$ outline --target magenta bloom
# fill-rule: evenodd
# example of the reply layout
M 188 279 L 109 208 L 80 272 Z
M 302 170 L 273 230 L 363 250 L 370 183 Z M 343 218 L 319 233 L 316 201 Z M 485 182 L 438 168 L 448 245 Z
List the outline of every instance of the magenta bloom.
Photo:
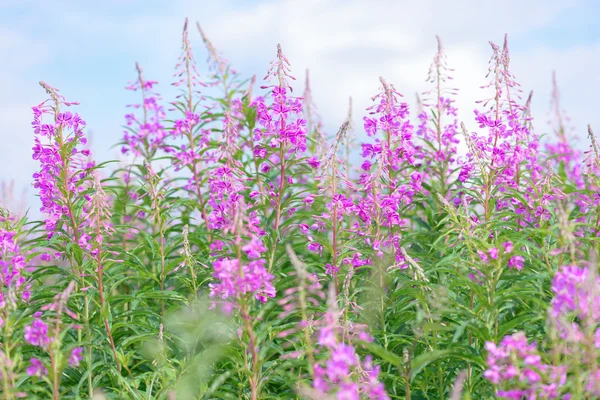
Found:
M 337 266 L 333 266 L 332 264 L 328 263 L 327 263 L 324 268 L 325 268 L 325 273 L 329 275 L 331 275 L 337 273 L 339 269 Z
M 339 342 L 337 338 L 339 334 L 338 311 L 330 308 L 323 318 L 323 324 L 318 335 L 318 343 L 322 350 L 329 352 L 329 358 L 325 361 L 324 366 L 317 364 L 314 369 L 315 375 L 313 382 L 313 389 L 324 395 L 330 395 L 338 399 L 360 399 L 362 394 L 364 398 L 379 400 L 390 400 L 383 385 L 378 381 L 379 367 L 373 367 L 371 357 L 367 357 L 361 366 L 360 359 L 352 345 Z M 353 334 L 358 333 L 359 338 L 364 340 L 366 335 L 364 331 L 355 332 Z
M 51 238 L 60 222 L 61 217 L 69 215 L 69 208 L 65 206 L 73 194 L 79 193 L 86 188 L 82 185 L 88 173 L 86 172 L 95 165 L 90 159 L 90 154 L 89 150 L 82 148 L 88 142 L 83 133 L 86 123 L 79 115 L 68 112 L 55 114 L 53 107 L 61 105 L 70 106 L 78 103 L 70 103 L 65 101 L 64 97 L 58 94 L 58 90 L 42 83 L 45 89 L 54 95 L 58 104 L 50 106 L 48 100 L 32 108 L 34 116 L 32 124 L 35 134 L 33 152 L 33 159 L 40 162 L 40 170 L 33 175 L 34 181 L 33 187 L 38 189 L 42 206 L 40 211 L 46 215 L 45 223 L 49 238 Z M 43 122 L 44 114 L 54 119 L 53 124 L 53 129 Z M 58 181 L 60 174 L 67 176 L 65 180 Z
M 48 372 L 46 368 L 42 362 L 39 359 L 35 358 L 31 358 L 30 361 L 30 365 L 26 370 L 26 371 L 29 376 L 36 376 L 40 378 L 48 374 Z
M 485 344 L 487 352 L 487 369 L 483 374 L 485 378 L 495 385 L 499 386 L 503 390 L 498 390 L 498 397 L 512 399 L 558 398 L 555 390 L 566 382 L 566 369 L 562 366 L 556 366 L 545 364 L 539 354 L 535 343 L 528 343 L 526 336 L 523 332 L 518 332 L 512 335 L 504 337 L 498 346 L 490 341 Z
M 521 256 L 516 255 L 510 258 L 508 262 L 508 267 L 510 268 L 514 268 L 518 270 L 522 270 L 524 265 L 524 258 Z
M 497 260 L 498 254 L 499 252 L 497 248 L 491 248 L 488 252 L 490 258 L 495 260 L 496 258 Z
M 343 382 L 340 386 L 340 388 L 336 396 L 338 400 L 360 400 L 359 389 L 359 385 L 356 383 L 349 383 Z
M 319 254 L 320 256 L 322 253 L 323 247 L 320 243 L 316 242 L 310 242 L 307 246 L 308 250 Z
M 11 232 L 0 229 L 0 309 L 7 305 L 7 301 L 13 303 L 18 299 L 27 301 L 29 297 L 29 287 L 26 283 L 26 279 L 22 274 L 25 270 L 26 264 L 25 259 L 21 253 L 19 246 L 15 241 L 16 232 Z M 17 298 L 13 295 L 5 297 L 3 293 L 9 292 L 15 293 Z
M 505 250 L 507 253 L 511 253 L 513 251 L 514 247 L 512 242 L 508 241 L 504 243 L 503 242 L 503 246 Z
M 160 104 L 160 96 L 152 91 L 153 86 L 158 82 L 145 80 L 142 74 L 142 70 L 138 63 L 136 65 L 138 75 L 137 79 L 126 86 L 126 90 L 136 91 L 140 91 L 142 99 L 141 103 L 128 106 L 137 110 L 141 109 L 141 112 L 133 112 L 125 115 L 126 123 L 128 129 L 124 130 L 123 140 L 124 144 L 121 150 L 123 154 L 132 153 L 137 156 L 142 156 L 150 158 L 158 149 L 163 147 L 164 141 L 168 134 L 163 125 L 163 121 L 165 117 L 165 113 L 163 108 Z
M 260 97 L 256 99 L 257 120 L 261 128 L 255 128 L 255 141 L 262 139 L 273 148 L 283 147 L 291 153 L 302 153 L 306 151 L 307 134 L 306 121 L 303 117 L 303 107 L 301 98 L 291 96 L 292 89 L 287 79 L 295 79 L 291 74 L 290 63 L 283 53 L 280 45 L 277 46 L 277 58 L 273 61 L 265 79 L 270 80 L 276 80 L 276 84 L 261 87 L 265 89 L 270 87 L 273 100 L 270 106 Z M 317 165 L 315 159 L 308 162 L 313 166 Z
M 83 357 L 83 348 L 81 347 L 77 347 L 72 350 L 69 360 L 69 365 L 73 367 L 78 367 Z
M 44 348 L 50 343 L 50 339 L 48 335 L 48 328 L 47 324 L 42 321 L 39 316 L 34 319 L 31 325 L 25 326 L 25 330 L 24 339 L 32 345 L 37 346 Z
M 246 294 L 251 293 L 257 299 L 264 303 L 269 298 L 275 297 L 276 291 L 272 283 L 274 276 L 268 273 L 265 268 L 265 259 L 251 261 L 241 267 L 243 275 L 240 275 L 240 271 L 239 260 L 222 258 L 218 260 L 213 264 L 214 270 L 213 276 L 218 282 L 209 285 L 211 290 L 210 296 L 227 300 L 234 300 Z
M 255 236 L 252 236 L 251 241 L 247 244 L 242 247 L 242 250 L 247 253 L 248 258 L 252 259 L 256 259 L 260 258 L 262 253 L 268 250 L 267 249 L 259 238 Z
M 563 266 L 556 274 L 553 280 L 551 289 L 554 293 L 554 297 L 551 303 L 551 315 L 556 324 L 562 338 L 575 342 L 579 341 L 583 336 L 583 330 L 579 321 L 589 321 L 594 324 L 600 323 L 600 295 L 597 294 L 597 288 L 600 283 L 600 278 L 593 278 L 588 268 L 583 268 L 576 266 Z M 595 347 L 600 347 L 600 330 L 596 330 L 594 341 Z M 576 316 L 577 320 L 573 321 Z

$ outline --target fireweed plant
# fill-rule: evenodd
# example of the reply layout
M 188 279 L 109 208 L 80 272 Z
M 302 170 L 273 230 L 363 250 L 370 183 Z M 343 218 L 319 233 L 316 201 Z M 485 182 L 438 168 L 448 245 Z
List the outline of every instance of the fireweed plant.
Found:
M 162 99 L 158 81 L 149 80 L 136 63 L 136 78 L 126 86 L 133 103 L 126 112 L 120 148 L 125 156 L 117 163 L 96 164 L 87 145 L 84 116 L 53 86 L 40 82 L 47 99 L 33 108 L 33 159 L 40 163 L 32 184 L 41 201 L 41 222 L 5 203 L 0 205 L 0 397 L 7 399 L 274 399 L 285 398 L 330 399 L 579 399 L 600 397 L 600 281 L 597 264 L 600 227 L 600 148 L 590 126 L 587 133 L 591 144 L 588 152 L 576 149 L 554 74 L 549 126 L 535 125 L 530 112 L 533 95 L 524 95 L 512 71 L 507 38 L 501 46 L 491 42 L 491 59 L 479 103 L 459 114 L 473 116 L 460 122 L 451 67 L 440 39 L 417 108 L 412 108 L 392 81 L 382 78 L 367 110 L 350 109 L 337 131 L 328 132 L 315 104 L 307 71 L 303 88 L 280 45 L 263 80 L 238 74 L 197 24 L 193 30 L 186 19 L 171 84 L 179 91 L 175 99 Z M 192 46 L 194 31 L 208 54 L 208 68 L 199 68 Z

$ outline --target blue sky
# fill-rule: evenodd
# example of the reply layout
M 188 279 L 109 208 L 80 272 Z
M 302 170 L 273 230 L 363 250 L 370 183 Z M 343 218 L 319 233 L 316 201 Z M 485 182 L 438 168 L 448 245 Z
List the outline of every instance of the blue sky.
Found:
M 439 34 L 444 42 L 450 65 L 456 69 L 455 81 L 460 90 L 458 101 L 465 123 L 471 128 L 474 101 L 482 97 L 478 87 L 483 84 L 490 52 L 488 41 L 501 42 L 505 31 L 509 36 L 513 72 L 525 91 L 534 90 L 534 114 L 538 133 L 545 132 L 549 100 L 551 71 L 556 68 L 565 107 L 572 117 L 580 138 L 585 140 L 585 126 L 591 122 L 600 132 L 600 118 L 596 93 L 600 93 L 600 77 L 596 71 L 600 61 L 600 29 L 594 16 L 600 15 L 600 3 L 595 1 L 544 1 L 540 0 L 489 2 L 461 0 L 445 1 L 338 0 L 270 1 L 169 1 L 105 0 L 101 2 L 0 0 L 0 127 L 0 180 L 15 180 L 18 187 L 28 187 L 36 165 L 30 156 L 32 140 L 30 107 L 44 100 L 44 92 L 36 82 L 43 80 L 56 87 L 70 100 L 82 103 L 77 110 L 87 121 L 93 140 L 93 150 L 98 160 L 114 158 L 118 151 L 109 147 L 120 139 L 125 105 L 137 101 L 123 86 L 135 76 L 134 64 L 139 60 L 147 78 L 158 80 L 164 97 L 170 100 L 174 92 L 169 86 L 179 51 L 181 30 L 184 18 L 200 22 L 213 42 L 243 76 L 264 76 L 279 41 L 290 60 L 301 89 L 305 69 L 310 67 L 315 100 L 328 128 L 334 131 L 344 117 L 348 96 L 353 96 L 357 122 L 378 86 L 377 76 L 382 75 L 411 101 L 416 93 L 428 89 L 425 80 L 429 64 L 435 50 L 435 35 Z M 192 29 L 191 38 L 202 72 L 206 55 L 198 33 Z M 32 202 L 33 188 L 28 188 Z

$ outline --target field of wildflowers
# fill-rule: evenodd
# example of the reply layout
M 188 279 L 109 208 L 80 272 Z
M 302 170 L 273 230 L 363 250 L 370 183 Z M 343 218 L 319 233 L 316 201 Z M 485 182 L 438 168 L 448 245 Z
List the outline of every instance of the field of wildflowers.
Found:
M 600 229 L 600 155 L 593 131 L 589 126 L 590 151 L 582 152 L 573 146 L 555 79 L 552 103 L 553 127 L 534 127 L 530 112 L 531 95 L 522 92 L 511 71 L 507 38 L 500 46 L 491 42 L 488 83 L 471 119 L 459 122 L 450 67 L 440 40 L 417 109 L 410 108 L 392 82 L 382 78 L 368 110 L 350 110 L 337 132 L 326 132 L 312 98 L 308 73 L 303 84 L 279 45 L 264 79 L 238 74 L 201 30 L 185 21 L 173 83 L 180 91 L 178 98 L 165 100 L 158 94 L 160 86 L 136 64 L 137 76 L 126 88 L 137 100 L 125 114 L 121 161 L 97 163 L 87 143 L 85 116 L 77 114 L 77 105 L 49 84 L 40 81 L 40 103 L 33 107 L 33 159 L 40 163 L 32 182 L 41 202 L 42 222 L 10 210 L 4 197 L 0 206 L 0 392 L 3 399 L 457 399 L 583 399 L 600 398 L 600 281 L 596 262 Z M 209 56 L 208 68 L 197 67 L 190 36 L 201 39 Z M 359 114 L 362 126 L 353 126 L 354 115 Z

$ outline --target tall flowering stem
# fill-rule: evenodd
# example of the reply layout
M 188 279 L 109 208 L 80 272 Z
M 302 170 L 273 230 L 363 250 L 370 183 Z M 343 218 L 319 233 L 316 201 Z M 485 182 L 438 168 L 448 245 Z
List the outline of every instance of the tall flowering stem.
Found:
M 309 145 L 309 150 L 317 159 L 322 158 L 327 149 L 327 141 L 323 132 L 323 124 L 314 101 L 309 76 L 309 71 L 307 68 L 306 72 L 305 83 L 305 87 L 303 95 L 304 115 L 306 116 Z
M 208 144 L 210 131 L 201 127 L 205 124 L 202 120 L 207 118 L 197 112 L 198 103 L 194 95 L 199 93 L 197 87 L 206 85 L 200 79 L 189 38 L 188 31 L 188 20 L 186 19 L 184 25 L 182 37 L 182 51 L 176 69 L 175 76 L 180 79 L 172 84 L 176 87 L 184 86 L 183 93 L 177 97 L 182 97 L 183 101 L 173 102 L 177 109 L 182 112 L 184 118 L 175 120 L 172 134 L 176 137 L 184 136 L 188 143 L 182 146 L 174 154 L 176 171 L 186 166 L 192 175 L 188 182 L 187 188 L 195 192 L 198 200 L 198 207 L 208 232 L 210 232 L 211 228 L 208 217 L 202 186 L 203 177 L 201 173 L 202 165 L 202 157 L 201 152 Z
M 239 210 L 242 193 L 247 189 L 246 185 L 245 174 L 242 163 L 234 157 L 239 150 L 238 144 L 239 133 L 235 125 L 233 117 L 227 112 L 224 116 L 223 138 L 221 143 L 216 152 L 215 158 L 217 162 L 214 169 L 212 176 L 208 178 L 209 196 L 207 203 L 212 209 L 208 218 L 209 224 L 212 229 L 219 230 L 227 229 L 231 225 L 236 214 Z
M 254 141 L 256 142 L 253 152 L 261 158 L 268 158 L 261 168 L 264 173 L 270 172 L 271 165 L 278 166 L 278 185 L 270 191 L 275 199 L 274 203 L 275 215 L 273 229 L 274 237 L 269 265 L 270 272 L 273 267 L 276 244 L 279 240 L 280 230 L 283 214 L 283 202 L 288 184 L 293 182 L 292 176 L 286 176 L 289 162 L 285 162 L 294 155 L 300 155 L 306 151 L 306 122 L 302 117 L 302 104 L 300 99 L 288 95 L 292 90 L 288 80 L 295 79 L 290 72 L 290 63 L 283 53 L 280 45 L 277 45 L 277 58 L 271 62 L 271 66 L 265 78 L 267 80 L 276 80 L 275 84 L 260 87 L 264 89 L 270 88 L 273 102 L 269 107 L 263 99 L 257 99 L 257 118 L 261 127 L 255 129 Z
M 311 315 L 309 321 L 309 309 L 310 303 L 316 303 L 315 297 L 321 299 L 325 296 L 322 292 L 322 288 L 316 275 L 309 275 L 304 264 L 300 261 L 290 245 L 286 244 L 286 250 L 291 262 L 295 269 L 298 286 L 287 290 L 288 295 L 278 302 L 285 310 L 277 317 L 284 318 L 288 315 L 292 314 L 296 307 L 300 310 L 301 318 L 301 322 L 296 329 L 282 332 L 277 336 L 285 337 L 298 330 L 302 330 L 304 341 L 303 349 L 304 348 L 309 362 L 308 367 L 310 375 L 314 380 L 315 362 L 315 353 L 314 342 L 311 333 L 311 322 L 314 315 Z
M 369 355 L 362 363 L 352 344 L 346 344 L 340 339 L 341 333 L 339 322 L 339 309 L 337 305 L 335 292 L 332 287 L 329 294 L 328 309 L 323 319 L 323 325 L 318 332 L 318 343 L 320 350 L 328 353 L 324 364 L 316 364 L 313 382 L 313 389 L 321 396 L 333 395 L 339 399 L 355 399 L 364 398 L 376 400 L 388 400 L 389 398 L 382 383 L 378 379 L 380 368 L 373 365 L 372 359 Z M 366 336 L 361 339 L 371 339 Z
M 258 399 L 261 391 L 259 386 L 261 367 L 257 340 L 250 311 L 252 297 L 264 303 L 270 298 L 275 297 L 276 292 L 272 282 L 274 278 L 265 268 L 265 259 L 261 256 L 266 250 L 261 240 L 256 236 L 257 232 L 252 220 L 246 219 L 244 206 L 240 204 L 236 211 L 235 217 L 231 225 L 225 230 L 232 235 L 233 242 L 229 243 L 227 247 L 235 253 L 233 257 L 223 256 L 213 263 L 215 283 L 210 285 L 210 296 L 215 299 L 215 305 L 220 305 L 223 310 L 228 313 L 237 308 L 243 323 L 244 330 L 248 337 L 248 344 L 251 360 L 249 367 L 249 379 L 252 400 Z M 249 234 L 250 240 L 244 244 L 245 239 Z
M 563 168 L 567 177 L 574 183 L 578 189 L 583 189 L 585 184 L 581 166 L 581 155 L 579 151 L 573 147 L 570 141 L 568 124 L 570 119 L 566 112 L 562 109 L 560 92 L 555 71 L 553 71 L 552 78 L 552 95 L 550 105 L 550 110 L 551 118 L 549 122 L 553 131 L 554 135 L 546 145 L 546 150 L 550 158 L 549 162 L 551 166 L 558 169 Z
M 153 220 L 153 230 L 157 230 L 159 250 L 159 270 L 157 274 L 159 278 L 160 288 L 161 292 L 165 290 L 165 283 L 167 278 L 166 251 L 166 236 L 165 232 L 166 226 L 166 220 L 165 211 L 168 206 L 164 201 L 166 189 L 161 181 L 160 175 L 155 172 L 149 164 L 146 165 L 147 174 L 145 178 L 147 184 L 147 188 L 150 200 Z M 161 300 L 161 314 L 164 318 L 165 312 L 165 300 Z
M 491 207 L 494 203 L 492 197 L 507 190 L 525 189 L 526 199 L 533 203 L 536 194 L 531 186 L 522 187 L 521 176 L 524 163 L 530 175 L 529 180 L 534 182 L 540 179 L 540 168 L 537 162 L 538 148 L 538 139 L 528 128 L 527 113 L 523 113 L 525 107 L 516 103 L 520 96 L 519 86 L 509 69 L 510 60 L 506 36 L 503 48 L 491 42 L 492 54 L 488 76 L 492 76 L 491 81 L 483 88 L 493 88 L 494 96 L 480 102 L 485 107 L 492 103 L 486 111 L 475 110 L 475 118 L 480 127 L 488 130 L 487 136 L 476 133 L 465 133 L 465 138 L 469 147 L 469 153 L 459 175 L 459 180 L 464 183 L 468 180 L 477 164 L 480 168 L 481 177 L 483 181 L 482 196 L 484 220 L 489 221 L 494 211 Z M 536 217 L 529 204 L 521 204 L 525 221 L 531 221 Z M 509 206 L 506 200 L 495 202 L 498 211 Z
M 89 150 L 82 150 L 77 146 L 84 145 L 87 141 L 82 130 L 86 125 L 79 115 L 60 111 L 61 105 L 69 106 L 79 104 L 72 102 L 66 102 L 56 89 L 43 82 L 39 83 L 46 91 L 50 95 L 51 99 L 33 107 L 34 119 L 32 123 L 36 135 L 33 151 L 33 158 L 40 162 L 41 170 L 34 174 L 34 187 L 38 189 L 42 206 L 41 211 L 47 215 L 46 228 L 49 239 L 53 236 L 61 217 L 65 217 L 70 224 L 71 231 L 75 242 L 79 243 L 80 238 L 79 225 L 76 221 L 74 206 L 74 200 L 76 195 L 86 189 L 82 185 L 87 175 L 87 171 L 94 166 L 93 162 L 88 161 Z M 43 123 L 42 117 L 48 114 L 52 115 L 54 120 L 51 124 Z M 49 107 L 48 102 L 53 103 Z
M 272 88 L 272 95 L 274 102 L 269 110 L 263 103 L 259 108 L 259 117 L 266 130 L 261 134 L 265 137 L 271 137 L 270 143 L 271 147 L 279 146 L 279 167 L 280 177 L 276 203 L 275 232 L 279 229 L 282 211 L 282 201 L 286 183 L 286 170 L 285 165 L 286 155 L 291 145 L 291 152 L 302 152 L 306 150 L 306 134 L 305 121 L 300 119 L 288 124 L 287 120 L 288 114 L 300 115 L 302 111 L 301 104 L 298 99 L 288 98 L 287 91 L 292 91 L 287 78 L 295 80 L 290 74 L 290 63 L 283 53 L 280 45 L 277 45 L 277 59 L 271 63 L 271 67 L 265 78 L 277 78 L 277 85 L 265 86 L 261 88 Z
M 223 98 L 219 100 L 224 111 L 231 111 L 240 107 L 239 100 L 234 98 L 239 91 L 242 84 L 238 80 L 236 71 L 232 69 L 227 59 L 221 54 L 208 37 L 197 21 L 196 26 L 201 36 L 208 53 L 208 60 L 209 70 L 213 71 L 212 80 L 206 84 L 209 86 L 219 86 L 222 90 L 222 94 Z
M 255 211 L 248 213 L 244 194 L 247 190 L 244 166 L 235 156 L 239 151 L 238 143 L 239 135 L 236 123 L 230 113 L 226 112 L 224 116 L 223 137 L 215 156 L 216 164 L 213 175 L 208 180 L 210 191 L 209 204 L 213 210 L 208 218 L 216 236 L 224 239 L 212 241 L 211 248 L 217 258 L 212 264 L 214 283 L 209 284 L 211 296 L 215 304 L 227 313 L 237 310 L 242 321 L 243 331 L 248 339 L 245 361 L 248 366 L 248 375 L 252 400 L 260 397 L 261 358 L 258 349 L 259 343 L 255 333 L 252 312 L 253 298 L 264 304 L 269 298 L 275 297 L 274 276 L 267 272 L 265 254 L 267 250 L 261 237 L 266 234 L 260 227 L 260 221 Z
M 93 192 L 90 197 L 90 204 L 83 211 L 85 220 L 89 226 L 90 236 L 91 241 L 89 251 L 96 264 L 96 275 L 100 305 L 101 310 L 105 310 L 108 306 L 105 299 L 104 272 L 106 260 L 105 247 L 108 243 L 104 240 L 116 233 L 110 222 L 112 216 L 111 214 L 108 196 L 104 190 L 98 172 L 94 172 L 92 187 Z M 103 312 L 103 320 L 104 326 L 117 368 L 120 372 L 121 367 L 107 315 Z
M 440 37 L 436 36 L 438 44 L 438 50 L 430 67 L 427 81 L 434 86 L 424 94 L 423 110 L 417 114 L 420 122 L 416 133 L 424 140 L 424 147 L 417 151 L 417 157 L 423 159 L 423 174 L 428 174 L 430 169 L 436 172 L 440 191 L 445 197 L 449 183 L 449 168 L 455 160 L 459 140 L 455 137 L 458 132 L 458 124 L 456 118 L 457 112 L 453 98 L 459 89 L 447 87 L 448 82 L 452 80 L 451 74 L 454 70 L 448 67 L 446 55 Z M 450 121 L 444 122 L 447 117 Z
M 331 239 L 332 255 L 331 264 L 326 264 L 326 273 L 332 274 L 336 291 L 339 291 L 339 284 L 338 273 L 340 268 L 339 261 L 341 243 L 340 236 L 341 226 L 344 215 L 350 214 L 353 208 L 353 204 L 352 200 L 345 196 L 340 189 L 341 183 L 348 182 L 348 177 L 343 174 L 343 163 L 338 154 L 340 147 L 346 138 L 347 132 L 349 128 L 351 119 L 351 111 L 350 109 L 347 118 L 338 131 L 330 147 L 319 163 L 325 176 L 323 188 L 324 194 L 330 200 L 327 205 L 328 211 L 332 213 L 331 228 Z M 322 214 L 322 218 L 330 215 Z
M 85 123 L 77 113 L 61 112 L 60 107 L 63 105 L 68 107 L 79 103 L 68 102 L 59 94 L 58 90 L 43 82 L 39 83 L 45 89 L 50 99 L 33 108 L 34 120 L 32 124 L 36 135 L 33 158 L 40 161 L 41 170 L 34 175 L 34 187 L 38 188 L 42 205 L 41 211 L 47 215 L 46 228 L 50 239 L 65 219 L 71 236 L 62 237 L 67 241 L 71 241 L 83 251 L 90 248 L 90 235 L 85 232 L 84 223 L 79 219 L 78 204 L 81 194 L 89 183 L 89 171 L 96 165 L 89 159 L 90 154 L 89 150 L 77 148 L 87 143 L 83 130 Z M 83 254 L 72 250 L 68 254 L 73 274 L 78 281 L 80 290 L 88 287 L 83 269 Z M 91 341 L 89 299 L 85 289 L 83 293 L 85 331 L 88 341 Z M 92 358 L 91 347 L 88 346 L 88 388 L 90 397 L 93 393 Z M 53 118 L 53 124 L 44 124 L 41 118 L 49 113 Z M 91 199 L 83 196 L 83 204 L 88 206 Z
M 40 348 L 46 352 L 50 360 L 49 371 L 45 362 L 37 358 L 31 358 L 27 374 L 31 376 L 44 377 L 49 374 L 54 400 L 60 400 L 60 385 L 63 371 L 67 365 L 78 367 L 83 357 L 83 349 L 79 347 L 63 349 L 64 331 L 68 329 L 80 329 L 79 325 L 73 324 L 64 325 L 63 314 L 76 321 L 79 317 L 67 307 L 67 301 L 76 287 L 75 281 L 71 281 L 64 291 L 56 295 L 53 302 L 42 307 L 42 311 L 35 312 L 33 322 L 25 328 L 24 339 L 32 346 Z M 42 318 L 44 311 L 46 316 Z
M 23 303 L 27 304 L 30 298 L 30 285 L 26 279 L 26 260 L 17 241 L 17 233 L 14 229 L 10 216 L 0 208 L 0 223 L 7 226 L 0 228 L 0 328 L 2 328 L 2 337 L 0 341 L 0 376 L 2 380 L 2 391 L 7 399 L 12 399 L 16 386 L 17 371 L 13 353 L 18 349 L 18 343 L 13 336 L 18 320 L 15 312 Z
M 154 86 L 159 82 L 145 79 L 143 71 L 139 63 L 136 63 L 137 79 L 126 86 L 126 89 L 132 91 L 139 91 L 141 95 L 141 102 L 127 106 L 136 110 L 141 109 L 141 114 L 133 112 L 125 115 L 126 123 L 123 139 L 123 145 L 121 149 L 123 154 L 131 153 L 137 157 L 141 157 L 146 162 L 150 162 L 159 149 L 164 148 L 164 141 L 168 134 L 163 124 L 165 113 L 163 106 L 160 104 L 161 100 L 160 96 L 156 93 L 152 91 Z
M 398 265 L 407 268 L 400 250 L 399 232 L 406 224 L 402 214 L 405 209 L 412 204 L 414 196 L 423 190 L 421 185 L 422 175 L 414 170 L 415 156 L 415 147 L 412 140 L 413 128 L 409 120 L 409 108 L 407 103 L 400 101 L 401 94 L 384 79 L 380 77 L 381 91 L 372 98 L 374 104 L 368 108 L 369 115 L 363 118 L 365 131 L 369 137 L 375 136 L 374 142 L 361 144 L 364 161 L 361 166 L 362 172 L 357 185 L 361 197 L 356 203 L 355 212 L 360 222 L 359 234 L 368 238 L 367 243 L 376 257 L 382 257 L 386 248 L 393 250 Z M 380 132 L 383 137 L 379 137 Z

